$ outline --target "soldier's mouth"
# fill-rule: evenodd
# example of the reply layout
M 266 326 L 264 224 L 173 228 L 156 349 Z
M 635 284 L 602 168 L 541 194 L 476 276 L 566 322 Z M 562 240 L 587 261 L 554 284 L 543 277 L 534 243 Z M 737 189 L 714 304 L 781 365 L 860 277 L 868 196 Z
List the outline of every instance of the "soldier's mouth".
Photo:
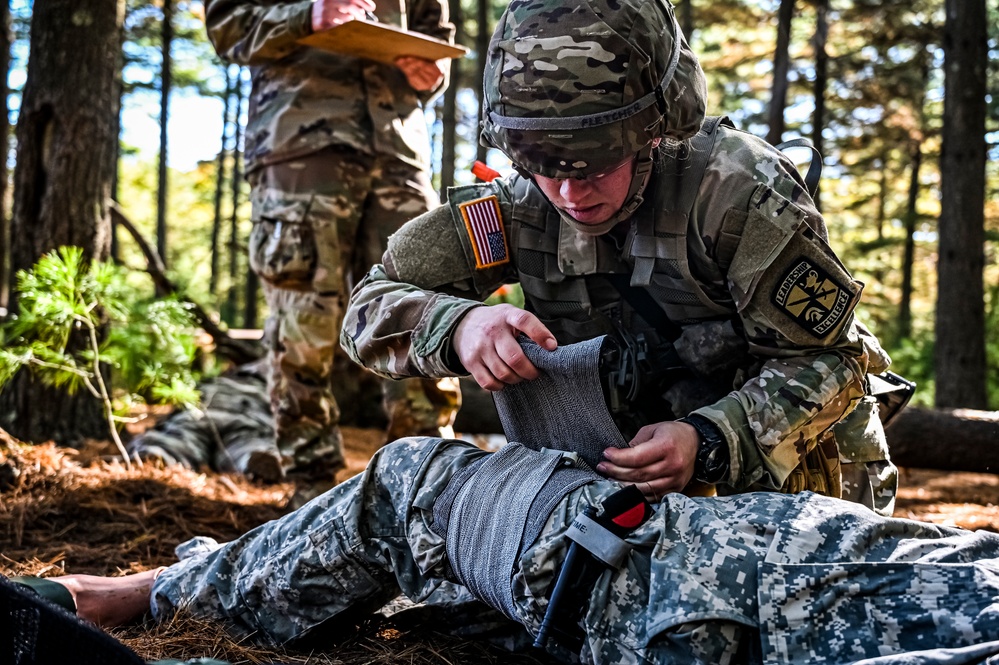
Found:
M 597 224 L 606 220 L 609 216 L 604 213 L 604 204 L 597 204 L 595 205 L 566 208 L 562 209 L 571 217 L 577 221 L 584 224 Z

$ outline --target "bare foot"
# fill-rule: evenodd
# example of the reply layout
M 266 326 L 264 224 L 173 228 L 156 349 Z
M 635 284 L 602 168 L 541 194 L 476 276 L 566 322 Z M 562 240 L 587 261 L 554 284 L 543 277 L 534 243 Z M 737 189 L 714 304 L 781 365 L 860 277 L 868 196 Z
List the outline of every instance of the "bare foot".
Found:
M 111 627 L 120 625 L 141 616 L 149 610 L 149 602 L 153 581 L 165 568 L 156 569 L 122 577 L 105 577 L 86 575 L 67 575 L 48 579 L 66 587 L 73 597 L 77 607 L 78 616 L 102 627 Z

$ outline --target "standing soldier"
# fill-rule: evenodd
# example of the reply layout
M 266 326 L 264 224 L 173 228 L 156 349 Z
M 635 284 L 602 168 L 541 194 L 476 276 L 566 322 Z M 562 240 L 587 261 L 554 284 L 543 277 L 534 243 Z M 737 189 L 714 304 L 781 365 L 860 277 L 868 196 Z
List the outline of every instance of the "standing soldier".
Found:
M 422 107 L 446 87 L 446 64 L 413 57 L 398 58 L 394 66 L 302 46 L 297 41 L 311 33 L 372 15 L 383 23 L 450 41 L 453 32 L 444 0 L 403 0 L 376 3 L 371 0 L 206 0 L 206 20 L 209 37 L 222 58 L 251 68 L 252 86 L 245 149 L 248 179 L 252 187 L 251 268 L 260 276 L 270 311 L 264 330 L 271 363 L 269 384 L 278 452 L 263 450 L 253 453 L 246 470 L 259 477 L 275 481 L 289 471 L 306 486 L 329 487 L 343 462 L 338 407 L 331 391 L 335 345 L 351 283 L 380 258 L 388 236 L 405 221 L 428 210 L 437 200 L 429 176 L 429 141 Z M 420 431 L 435 434 L 452 419 L 456 401 L 427 380 L 386 387 L 391 438 Z
M 705 118 L 706 87 L 702 69 L 676 25 L 668 1 L 582 1 L 569 8 L 553 0 L 512 3 L 490 44 L 485 73 L 483 140 L 505 152 L 518 172 L 488 184 L 451 189 L 448 204 L 421 216 L 395 233 L 382 260 L 353 292 L 340 342 L 355 360 L 388 377 L 469 375 L 489 391 L 538 377 L 517 338 L 523 334 L 547 350 L 623 329 L 650 341 L 650 350 L 672 345 L 692 379 L 675 384 L 657 403 L 657 418 L 636 432 L 626 449 L 608 448 L 596 469 L 613 479 L 638 484 L 652 501 L 697 479 L 726 494 L 751 490 L 813 491 L 859 501 L 886 515 L 892 512 L 897 480 L 866 376 L 884 371 L 889 361 L 877 342 L 853 317 L 861 289 L 827 244 L 827 229 L 794 165 L 777 150 L 719 118 Z M 521 283 L 527 311 L 506 305 L 484 306 L 481 301 L 502 283 Z

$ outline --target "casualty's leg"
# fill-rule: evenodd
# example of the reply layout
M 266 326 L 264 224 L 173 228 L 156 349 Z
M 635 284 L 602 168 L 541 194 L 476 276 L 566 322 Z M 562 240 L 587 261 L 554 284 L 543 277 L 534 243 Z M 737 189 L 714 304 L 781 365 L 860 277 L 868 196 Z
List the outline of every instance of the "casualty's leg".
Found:
M 99 626 L 110 627 L 120 625 L 141 616 L 149 610 L 149 599 L 154 580 L 165 568 L 160 568 L 122 577 L 105 577 L 86 575 L 68 575 L 47 579 L 65 586 L 73 598 L 78 616 Z
M 119 625 L 150 610 L 160 620 L 181 609 L 203 618 L 228 620 L 236 633 L 253 634 L 255 638 L 279 644 L 305 635 L 309 630 L 351 608 L 350 619 L 377 608 L 401 592 L 419 602 L 439 587 L 445 553 L 444 540 L 432 531 L 434 502 L 456 472 L 487 453 L 464 442 L 412 437 L 389 444 L 375 454 L 364 473 L 322 495 L 296 511 L 253 530 L 234 541 L 211 549 L 206 549 L 169 567 L 118 578 L 77 575 L 50 578 L 70 589 L 81 617 L 103 626 Z
M 156 579 L 151 600 L 153 615 L 159 619 L 182 607 L 199 617 L 227 619 L 235 630 L 276 644 L 302 637 L 310 630 L 348 610 L 351 622 L 362 612 L 375 610 L 400 592 L 417 601 L 427 596 L 439 585 L 445 551 L 442 538 L 431 531 L 434 501 L 456 471 L 485 453 L 467 444 L 428 438 L 398 440 L 377 452 L 365 472 L 282 518 L 262 526 L 213 551 L 193 556 L 167 569 Z

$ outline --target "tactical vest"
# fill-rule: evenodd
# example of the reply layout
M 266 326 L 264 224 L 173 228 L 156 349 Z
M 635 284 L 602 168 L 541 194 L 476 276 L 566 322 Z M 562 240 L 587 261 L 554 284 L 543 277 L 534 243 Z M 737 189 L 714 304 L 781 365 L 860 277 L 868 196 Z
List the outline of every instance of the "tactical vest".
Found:
M 710 117 L 678 157 L 657 168 L 649 187 L 654 189 L 633 216 L 628 234 L 618 245 L 608 236 L 591 237 L 575 232 L 530 181 L 518 180 L 513 191 L 511 244 L 516 254 L 519 280 L 524 291 L 526 308 L 535 313 L 562 343 L 576 342 L 612 332 L 614 315 L 631 308 L 605 275 L 628 275 L 631 287 L 644 288 L 673 324 L 689 328 L 692 324 L 712 325 L 711 337 L 732 337 L 718 342 L 719 347 L 741 348 L 736 307 L 727 288 L 710 289 L 710 284 L 725 285 L 727 273 L 744 230 L 737 224 L 724 224 L 712 257 L 708 256 L 690 219 L 720 125 L 733 126 L 726 118 Z M 840 455 L 866 469 L 873 459 L 887 460 L 883 434 L 869 414 L 851 414 L 878 430 L 873 437 L 839 437 L 831 430 L 824 433 L 783 485 L 782 492 L 798 492 L 806 489 L 837 497 L 843 495 Z M 672 406 L 682 414 L 711 403 L 732 389 L 737 366 L 745 361 L 736 352 L 733 364 L 706 381 L 705 372 L 691 367 L 702 378 L 674 388 Z M 632 331 L 655 329 L 640 317 L 622 323 Z M 691 273 L 691 258 L 698 261 L 698 278 Z M 716 335 L 722 321 L 735 323 Z M 680 354 L 688 366 L 700 360 Z M 864 502 L 872 507 L 882 509 L 877 500 Z M 685 394 L 692 398 L 685 404 L 678 400 Z M 893 495 L 893 490 L 879 489 L 880 494 Z
M 608 313 L 622 306 L 620 293 L 601 274 L 630 275 L 630 286 L 644 288 L 671 321 L 681 325 L 700 321 L 734 318 L 737 313 L 728 293 L 706 293 L 703 283 L 692 276 L 688 260 L 688 221 L 721 123 L 731 126 L 727 119 L 713 117 L 708 119 L 679 157 L 656 170 L 648 198 L 633 216 L 628 234 L 618 245 L 608 236 L 593 237 L 578 233 L 565 223 L 536 187 L 521 179 L 514 188 L 511 239 L 517 258 L 518 274 L 529 310 L 535 313 L 562 342 L 576 342 L 610 332 Z M 724 272 L 737 246 L 737 239 L 717 248 L 724 254 L 712 259 L 705 258 L 701 265 L 716 266 L 715 282 L 724 283 Z

